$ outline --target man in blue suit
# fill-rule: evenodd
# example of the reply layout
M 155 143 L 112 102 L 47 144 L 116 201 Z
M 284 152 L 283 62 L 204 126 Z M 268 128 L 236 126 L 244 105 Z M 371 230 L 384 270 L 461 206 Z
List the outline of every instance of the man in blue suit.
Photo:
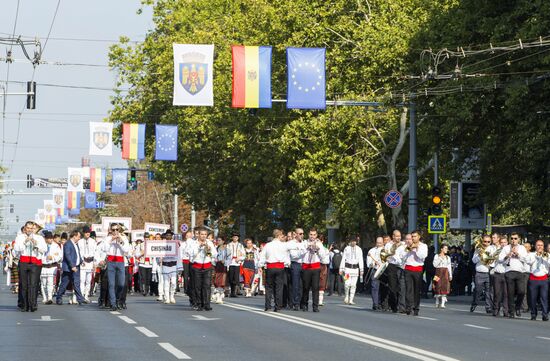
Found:
M 80 290 L 80 265 L 82 262 L 81 254 L 77 243 L 81 237 L 81 233 L 78 231 L 71 231 L 70 238 L 63 246 L 62 279 L 56 297 L 56 304 L 61 305 L 63 296 L 70 281 L 72 283 L 74 291 L 77 297 L 78 304 L 81 305 L 87 303 Z

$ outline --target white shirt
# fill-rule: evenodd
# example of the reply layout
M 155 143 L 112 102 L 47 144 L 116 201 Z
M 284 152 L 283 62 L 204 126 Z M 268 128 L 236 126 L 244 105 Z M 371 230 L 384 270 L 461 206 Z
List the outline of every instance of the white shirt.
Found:
M 243 245 L 239 242 L 235 242 L 229 242 L 226 246 L 227 252 L 227 256 L 226 265 L 229 266 L 239 266 L 241 265 L 245 255 L 244 254 L 244 249 Z
M 424 260 L 428 254 L 428 248 L 425 243 L 419 242 L 417 249 L 413 249 L 406 253 L 406 249 L 403 249 L 402 254 L 405 261 L 405 266 L 411 266 L 416 267 L 424 265 Z
M 42 257 L 42 263 L 45 264 L 54 264 L 60 262 L 62 259 L 62 253 L 61 249 L 57 243 L 53 242 L 49 245 L 46 241 L 46 249 Z M 51 260 L 47 258 L 51 256 Z
M 481 260 L 480 254 L 478 249 L 476 249 L 472 258 L 472 262 L 476 263 L 475 269 L 477 273 L 487 273 L 490 271 L 490 267 L 484 264 Z M 489 251 L 489 249 L 488 248 L 485 252 Z
M 302 242 L 298 242 L 298 241 L 294 239 L 287 242 L 287 244 L 293 248 L 290 252 L 290 261 L 293 262 L 302 263 L 302 248 L 304 248 L 304 246 L 305 242 L 301 241 Z
M 535 252 L 530 252 L 526 260 L 526 264 L 528 264 L 530 268 L 530 273 L 537 277 L 541 277 L 550 274 L 550 256 L 543 257 L 541 256 L 537 256 Z
M 127 255 L 130 249 L 129 243 L 127 237 L 120 235 L 123 242 L 121 245 L 118 241 L 113 240 L 112 236 L 106 237 L 103 242 L 103 250 L 107 256 L 123 256 Z
M 362 249 L 357 246 L 351 247 L 353 246 L 346 246 L 343 252 L 342 259 L 339 269 L 340 269 L 340 272 L 344 272 L 345 268 L 345 264 L 347 263 L 351 265 L 358 265 L 361 274 L 364 270 L 364 265 Z
M 46 249 L 46 243 L 43 237 L 36 234 L 32 234 L 28 236 L 25 234 L 20 234 L 16 236 L 14 247 L 14 251 L 17 257 L 21 258 L 21 256 L 33 257 L 37 260 L 41 260 L 42 256 Z M 35 245 L 30 241 L 35 240 Z
M 217 250 L 211 240 L 207 240 L 205 245 L 201 245 L 199 241 L 192 245 L 189 250 L 189 256 L 190 262 L 195 263 L 203 264 L 210 263 L 214 263 L 216 259 L 217 255 Z M 210 255 L 208 255 L 207 248 L 210 252 Z
M 319 240 L 307 240 L 301 249 L 302 257 L 302 264 L 307 264 L 322 263 L 322 260 L 327 252 L 328 255 L 328 251 Z
M 388 262 L 397 266 L 401 268 L 403 268 L 404 262 L 401 256 L 401 252 L 404 248 L 403 242 L 400 242 L 395 251 L 395 254 L 387 258 L 387 262 Z M 393 246 L 394 242 L 390 240 L 384 247 L 385 251 L 389 253 L 391 250 Z
M 517 245 L 517 252 L 519 256 L 515 257 L 508 257 L 512 249 L 511 245 L 506 245 L 502 251 L 499 256 L 499 260 L 508 260 L 507 264 L 505 267 L 505 272 L 515 271 L 520 272 L 524 272 L 524 263 L 528 255 L 527 251 L 523 245 Z
M 380 258 L 380 253 L 384 247 L 382 246 L 380 247 L 374 247 L 369 250 L 367 256 L 367 267 L 370 268 L 378 269 L 380 264 L 382 264 L 382 262 Z
M 288 243 L 282 242 L 277 238 L 266 244 L 260 254 L 259 261 L 259 267 L 265 267 L 269 263 L 284 263 L 286 267 L 286 265 L 290 264 L 290 259 L 289 252 L 292 248 L 297 246 Z
M 494 263 L 494 268 L 491 270 L 495 272 L 493 273 L 504 274 L 506 271 L 506 264 L 508 263 L 506 259 L 502 259 L 500 258 L 500 254 L 502 254 L 502 250 L 499 255 L 499 257 Z
M 96 242 L 93 238 L 89 238 L 87 239 L 81 238 L 78 242 L 78 246 L 79 246 L 82 258 L 94 258 L 96 249 Z M 86 262 L 84 259 L 83 262 L 82 268 L 91 269 L 93 269 L 93 261 L 91 262 Z
M 452 279 L 452 269 L 451 260 L 449 256 L 448 255 L 442 256 L 438 254 L 434 256 L 433 265 L 436 268 L 447 268 L 447 269 L 449 273 L 449 279 Z

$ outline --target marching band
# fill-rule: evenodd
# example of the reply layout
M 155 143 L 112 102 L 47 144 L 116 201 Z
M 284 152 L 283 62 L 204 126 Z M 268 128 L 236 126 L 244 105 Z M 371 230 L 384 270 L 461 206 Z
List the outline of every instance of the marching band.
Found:
M 135 288 L 144 296 L 157 295 L 164 304 L 176 304 L 175 296 L 179 287 L 188 296 L 192 307 L 198 311 L 212 311 L 211 303 L 222 304 L 226 293 L 235 298 L 242 292 L 247 299 L 263 291 L 265 299 L 265 311 L 286 309 L 308 311 L 310 294 L 312 312 L 319 312 L 325 288 L 331 293 L 333 286 L 327 280 L 329 269 L 342 279 L 344 286 L 344 304 L 354 305 L 358 283 L 370 284 L 373 310 L 419 314 L 423 282 L 431 283 L 436 308 L 445 308 L 453 277 L 453 268 L 448 246 L 443 244 L 430 261 L 435 270 L 430 279 L 424 279 L 425 263 L 428 258 L 428 245 L 422 241 L 420 230 L 405 234 L 403 242 L 400 231 L 394 231 L 391 237 L 377 237 L 374 245 L 365 255 L 353 237 L 341 252 L 334 252 L 334 246 L 329 250 L 319 238 L 316 229 L 310 229 L 308 239 L 302 241 L 304 232 L 300 227 L 286 235 L 282 230 L 276 229 L 270 242 L 259 247 L 249 238 L 240 244 L 238 235 L 234 234 L 227 245 L 222 237 L 215 240 L 203 227 L 187 232 L 182 240 L 176 242 L 177 254 L 163 257 L 152 257 L 147 254 L 144 239 L 129 241 L 122 224 L 111 224 L 107 237 L 96 240 L 89 227 L 71 233 L 69 239 L 62 243 L 58 237 L 46 231 L 39 235 L 40 227 L 33 222 L 27 222 L 5 255 L 6 269 L 15 272 L 17 280 L 18 306 L 21 311 L 36 311 L 39 291 L 44 304 L 61 303 L 64 294 L 72 285 L 73 295 L 68 303 L 86 304 L 98 289 L 98 307 L 114 310 L 125 309 L 127 288 Z M 536 240 L 533 251 L 520 242 L 520 234 L 512 233 L 510 237 L 496 234 L 482 236 L 475 242 L 472 259 L 475 266 L 474 289 L 470 312 L 483 302 L 485 311 L 494 316 L 519 317 L 527 302 L 532 320 L 536 320 L 540 308 L 543 321 L 548 321 L 550 254 L 542 240 Z M 144 237 L 171 241 L 174 235 L 170 229 L 163 233 Z M 134 286 L 134 273 L 139 275 Z

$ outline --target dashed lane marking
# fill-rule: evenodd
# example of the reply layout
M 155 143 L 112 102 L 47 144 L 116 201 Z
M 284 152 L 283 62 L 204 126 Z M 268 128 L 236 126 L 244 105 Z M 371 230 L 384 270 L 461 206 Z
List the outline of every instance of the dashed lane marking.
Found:
M 421 319 L 436 321 L 437 320 L 436 318 L 421 316 L 416 316 L 416 318 Z
M 151 338 L 155 338 L 159 336 L 145 327 L 137 326 L 135 328 L 146 336 Z
M 164 343 L 160 342 L 157 344 L 170 353 L 178 359 L 192 359 L 189 356 L 169 343 Z
M 128 317 L 126 316 L 118 316 L 120 319 L 129 324 L 136 324 L 136 322 Z
M 114 315 L 120 315 L 120 312 L 116 311 L 111 311 L 110 313 Z
M 481 326 L 470 324 L 465 324 L 463 325 L 469 327 L 474 328 L 486 330 L 490 330 L 492 328 Z
M 546 340 L 550 340 L 550 337 L 536 336 L 536 338 Z

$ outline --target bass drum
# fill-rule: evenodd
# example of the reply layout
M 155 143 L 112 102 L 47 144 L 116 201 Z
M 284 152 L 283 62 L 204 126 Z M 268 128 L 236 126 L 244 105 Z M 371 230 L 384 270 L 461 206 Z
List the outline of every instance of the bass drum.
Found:
M 377 280 L 380 279 L 380 278 L 385 271 L 388 266 L 388 262 L 384 262 L 376 271 L 373 277 L 373 278 Z

